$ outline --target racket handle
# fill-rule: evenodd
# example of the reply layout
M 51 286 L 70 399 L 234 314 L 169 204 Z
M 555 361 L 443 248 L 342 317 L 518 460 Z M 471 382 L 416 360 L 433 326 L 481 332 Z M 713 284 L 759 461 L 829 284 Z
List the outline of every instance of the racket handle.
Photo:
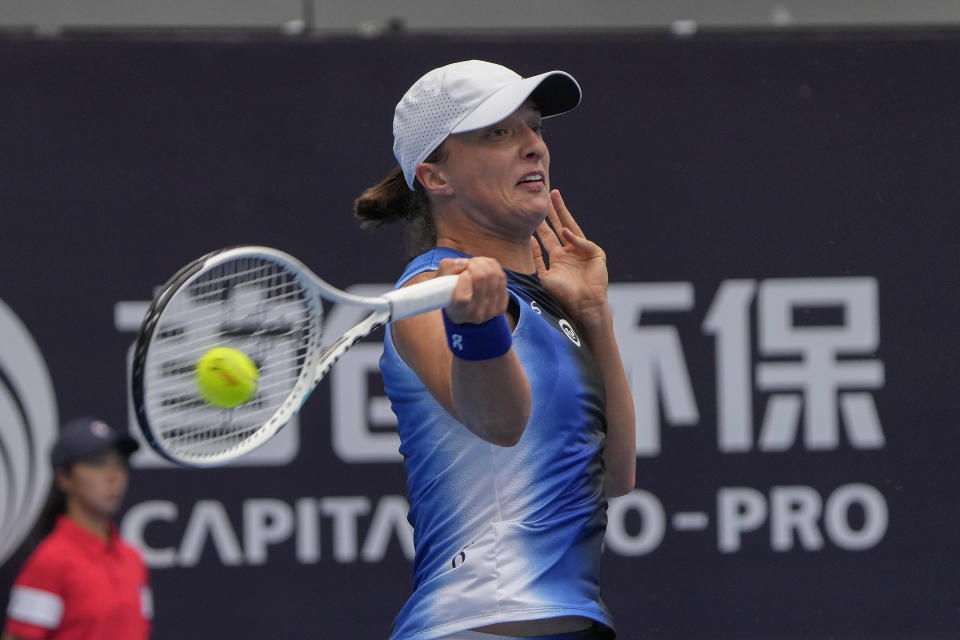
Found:
M 431 280 L 394 290 L 382 296 L 390 302 L 391 308 L 390 322 L 400 320 L 445 307 L 451 302 L 454 290 L 458 279 L 457 275 L 448 275 L 435 278 Z

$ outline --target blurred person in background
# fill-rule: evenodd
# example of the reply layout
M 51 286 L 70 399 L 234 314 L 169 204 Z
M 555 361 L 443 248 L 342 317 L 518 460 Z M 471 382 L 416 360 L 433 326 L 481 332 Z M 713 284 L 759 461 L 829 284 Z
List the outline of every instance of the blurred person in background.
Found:
M 128 458 L 139 446 L 130 436 L 93 417 L 80 417 L 64 424 L 51 451 L 51 461 L 54 471 L 54 486 L 39 525 L 43 539 L 26 561 L 11 591 L 5 628 L 1 640 L 144 640 L 151 634 L 152 599 L 146 567 L 137 551 L 121 539 L 113 519 L 123 501 L 128 485 Z

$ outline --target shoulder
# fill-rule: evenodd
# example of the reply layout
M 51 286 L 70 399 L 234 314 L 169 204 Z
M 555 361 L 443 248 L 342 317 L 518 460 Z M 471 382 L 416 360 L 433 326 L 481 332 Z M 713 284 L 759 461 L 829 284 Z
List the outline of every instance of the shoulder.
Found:
M 16 581 L 18 585 L 45 587 L 49 589 L 60 583 L 66 569 L 72 562 L 73 555 L 69 552 L 63 540 L 52 534 L 44 539 L 30 555 L 25 562 Z
M 436 247 L 410 260 L 395 286 L 398 288 L 407 284 L 433 278 L 438 268 L 440 261 L 446 258 L 452 258 L 471 257 L 466 254 L 446 247 Z
M 130 566 L 136 567 L 146 573 L 146 566 L 141 553 L 139 549 L 128 542 L 121 538 L 117 538 L 116 543 L 119 551 Z
M 142 564 L 143 562 L 142 556 L 140 550 L 122 538 L 118 538 L 116 543 L 123 553 L 133 561 Z

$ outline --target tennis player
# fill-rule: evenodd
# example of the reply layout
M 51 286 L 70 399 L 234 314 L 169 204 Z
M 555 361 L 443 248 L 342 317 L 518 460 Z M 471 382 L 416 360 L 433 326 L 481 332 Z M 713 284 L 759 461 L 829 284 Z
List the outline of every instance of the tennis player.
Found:
M 614 638 L 612 618 L 601 598 L 598 569 L 606 519 L 606 497 L 627 493 L 635 486 L 635 443 L 633 405 L 612 327 L 605 253 L 586 237 L 550 183 L 550 154 L 542 133 L 542 120 L 571 110 L 580 102 L 580 88 L 572 76 L 558 70 L 526 78 L 500 65 L 473 59 L 434 69 L 418 80 L 397 104 L 394 120 L 394 152 L 400 166 L 357 200 L 355 214 L 366 229 L 397 220 L 407 220 L 413 258 L 398 282 L 400 287 L 449 274 L 461 275 L 449 308 L 395 323 L 387 332 L 381 365 L 387 394 L 397 415 L 407 477 L 415 544 L 414 592 L 395 620 L 392 640 L 490 640 L 516 637 L 573 640 Z
M 139 446 L 132 438 L 95 418 L 83 417 L 70 421 L 63 426 L 51 453 L 51 461 L 55 471 L 55 486 L 49 506 L 56 518 L 53 529 L 28 558 L 11 591 L 3 640 L 38 639 L 63 640 L 141 640 L 148 637 L 151 629 L 152 601 L 146 568 L 137 551 L 120 539 L 112 519 L 119 508 L 128 484 L 127 458 Z

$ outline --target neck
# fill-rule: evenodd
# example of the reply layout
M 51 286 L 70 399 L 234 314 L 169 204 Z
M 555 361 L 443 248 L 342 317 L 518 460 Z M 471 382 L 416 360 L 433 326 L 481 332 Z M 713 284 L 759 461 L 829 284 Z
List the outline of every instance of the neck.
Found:
M 109 518 L 91 512 L 74 501 L 70 501 L 67 508 L 66 515 L 77 524 L 95 535 L 102 540 L 108 540 L 110 536 Z
M 495 258 L 503 268 L 525 274 L 535 273 L 536 269 L 533 261 L 528 242 L 520 243 L 506 243 L 502 240 L 494 240 L 490 242 L 479 241 L 475 239 L 467 240 L 438 235 L 437 246 L 450 248 L 475 257 L 488 257 Z
M 450 248 L 472 256 L 494 258 L 506 269 L 526 274 L 534 273 L 536 269 L 530 249 L 530 240 L 533 230 L 523 229 L 505 229 L 489 228 L 458 212 L 450 223 L 446 216 L 435 216 L 437 231 L 437 246 Z

